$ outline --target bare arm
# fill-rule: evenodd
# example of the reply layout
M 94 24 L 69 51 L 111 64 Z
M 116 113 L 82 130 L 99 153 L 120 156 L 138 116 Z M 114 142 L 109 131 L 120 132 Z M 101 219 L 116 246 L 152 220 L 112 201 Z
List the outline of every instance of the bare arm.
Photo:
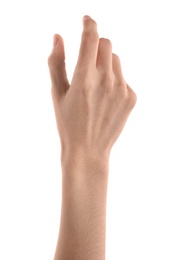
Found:
M 52 96 L 56 118 L 57 126 L 61 142 L 62 187 L 62 199 L 61 218 L 59 235 L 54 260 L 105 260 L 105 255 L 106 210 L 106 202 L 108 178 L 108 167 L 110 152 L 113 145 L 119 136 L 123 129 L 126 121 L 136 102 L 136 95 L 124 80 L 119 57 L 112 53 L 112 44 L 108 39 L 100 38 L 97 31 L 97 23 L 89 17 L 82 22 L 84 26 L 82 36 L 79 56 L 71 84 L 70 85 L 66 75 L 64 46 L 62 37 L 59 35 L 48 61 L 52 83 Z
M 82 154 L 76 159 L 73 158 L 74 154 L 68 154 L 62 164 L 63 172 L 62 198 L 61 221 L 59 236 L 54 260 L 61 260 L 70 259 L 77 260 L 83 259 L 88 260 L 100 260 L 105 259 L 105 239 L 106 217 L 106 198 L 107 190 L 108 168 L 108 162 L 96 159 L 94 155 L 83 158 Z

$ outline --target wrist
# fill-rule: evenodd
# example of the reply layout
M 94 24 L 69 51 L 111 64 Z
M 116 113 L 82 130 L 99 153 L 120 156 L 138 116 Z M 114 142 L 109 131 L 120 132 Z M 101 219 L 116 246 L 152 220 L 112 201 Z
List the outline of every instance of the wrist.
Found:
M 105 181 L 108 179 L 109 163 L 109 157 L 106 153 L 106 155 L 98 155 L 94 153 L 76 150 L 75 152 L 66 152 L 62 151 L 61 154 L 61 159 L 62 175 L 71 178 L 73 178 L 74 175 L 76 180 L 76 178 L 79 178 L 87 179 L 91 178 L 93 182 L 94 181 L 96 180 L 101 181 Z
M 74 148 L 68 149 L 64 148 L 62 149 L 61 147 L 61 162 L 62 166 L 65 165 L 73 164 L 74 167 L 77 163 L 78 168 L 81 165 L 86 165 L 90 166 L 95 165 L 102 165 L 105 167 L 107 167 L 109 162 L 110 152 L 111 151 L 99 152 L 98 153 L 97 149 L 91 150 L 83 148 L 79 148 L 79 147 L 75 149 Z
M 107 189 L 108 183 L 109 163 L 109 159 L 106 154 L 106 157 L 102 156 L 98 156 L 94 153 L 85 152 L 81 150 L 76 150 L 76 152 L 66 153 L 62 153 L 65 151 L 62 151 L 61 161 L 62 171 L 62 187 L 64 198 L 66 198 L 66 194 L 73 196 L 79 196 L 81 201 L 91 201 L 95 204 L 96 202 L 101 204 L 101 203 L 105 205 L 106 201 Z M 96 196 L 97 201 L 94 200 Z

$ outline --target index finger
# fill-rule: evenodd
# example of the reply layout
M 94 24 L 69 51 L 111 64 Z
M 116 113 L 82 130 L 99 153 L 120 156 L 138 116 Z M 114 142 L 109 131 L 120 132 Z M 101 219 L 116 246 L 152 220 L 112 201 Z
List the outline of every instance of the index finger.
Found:
M 88 16 L 84 16 L 83 19 L 83 30 L 81 39 L 81 43 L 79 53 L 78 61 L 77 63 L 79 66 L 88 67 L 95 65 L 96 67 L 96 62 L 98 50 L 99 41 L 99 37 L 97 29 L 97 24 L 92 18 Z

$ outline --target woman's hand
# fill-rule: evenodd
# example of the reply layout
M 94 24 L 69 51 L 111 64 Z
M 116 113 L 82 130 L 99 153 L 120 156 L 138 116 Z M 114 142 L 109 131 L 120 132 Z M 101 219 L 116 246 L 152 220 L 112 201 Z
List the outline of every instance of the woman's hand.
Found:
M 89 152 L 98 155 L 108 155 L 113 145 L 122 131 L 129 115 L 136 103 L 137 98 L 135 92 L 131 89 L 123 78 L 120 60 L 118 56 L 112 52 L 112 45 L 109 39 L 99 38 L 96 22 L 88 16 L 83 21 L 84 28 L 82 33 L 81 44 L 77 63 L 72 80 L 70 85 L 67 78 L 65 66 L 65 55 L 63 39 L 60 35 L 56 35 L 56 43 L 48 59 L 48 63 L 49 67 L 52 84 L 51 90 L 56 118 L 57 126 L 61 141 L 62 151 L 69 152 L 73 150 L 82 152 L 84 155 Z

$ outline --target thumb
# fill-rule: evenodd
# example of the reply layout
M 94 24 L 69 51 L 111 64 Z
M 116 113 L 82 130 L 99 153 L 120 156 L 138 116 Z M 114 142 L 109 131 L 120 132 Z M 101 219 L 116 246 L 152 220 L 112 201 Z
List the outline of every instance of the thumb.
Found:
M 69 88 L 69 82 L 67 78 L 65 60 L 65 54 L 64 43 L 63 39 L 60 35 L 56 34 L 54 35 L 53 44 L 53 48 L 51 53 L 49 57 L 48 58 L 48 63 L 50 75 L 52 86 L 52 94 L 58 99 L 64 95 Z

